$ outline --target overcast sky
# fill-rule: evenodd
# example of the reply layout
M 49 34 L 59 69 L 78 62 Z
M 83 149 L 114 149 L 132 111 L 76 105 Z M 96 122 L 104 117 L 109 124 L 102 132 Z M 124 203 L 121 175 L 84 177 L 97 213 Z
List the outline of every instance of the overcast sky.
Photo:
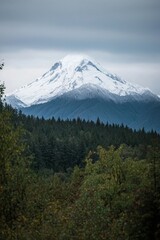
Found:
M 145 87 L 149 87 L 154 93 L 160 94 L 160 1 L 158 0 L 93 0 L 0 0 L 0 60 L 4 58 L 5 64 L 4 70 L 0 72 L 0 80 L 5 82 L 7 93 L 34 80 L 39 77 L 53 65 L 54 61 L 61 59 L 67 54 L 76 53 L 81 53 L 89 55 L 97 61 L 108 70 L 113 72 L 119 75 L 128 81 L 139 84 Z

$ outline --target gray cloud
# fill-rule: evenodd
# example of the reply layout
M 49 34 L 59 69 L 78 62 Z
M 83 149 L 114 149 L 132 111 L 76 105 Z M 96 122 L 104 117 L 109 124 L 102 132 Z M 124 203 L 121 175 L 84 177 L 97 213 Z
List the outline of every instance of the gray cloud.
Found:
M 82 49 L 89 48 L 102 49 L 111 51 L 125 52 L 141 54 L 150 54 L 160 52 L 160 2 L 157 0 L 150 0 L 132 1 L 124 0 L 118 1 L 114 0 L 110 1 L 104 0 L 88 0 L 84 1 L 68 0 L 63 1 L 47 0 L 43 1 L 35 0 L 7 0 L 1 2 L 0 15 L 0 26 L 1 36 L 0 45 L 1 49 L 18 47 L 16 48 L 36 48 L 59 48 Z
M 160 63 L 160 57 L 160 0 L 136 0 L 132 1 L 126 0 L 76 0 L 18 0 L 0 0 L 0 30 L 1 34 L 0 41 L 0 54 L 3 58 L 7 53 L 15 52 L 16 56 L 21 51 L 28 51 L 34 49 L 37 51 L 59 51 L 70 52 L 74 51 L 83 52 L 100 52 L 104 55 L 110 54 L 114 58 L 113 62 L 117 60 L 125 62 L 149 62 Z

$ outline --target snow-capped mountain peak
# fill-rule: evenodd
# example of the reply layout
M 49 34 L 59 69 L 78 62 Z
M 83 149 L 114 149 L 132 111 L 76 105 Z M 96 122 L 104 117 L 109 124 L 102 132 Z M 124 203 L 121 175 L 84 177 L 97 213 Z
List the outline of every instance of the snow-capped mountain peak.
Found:
M 49 71 L 44 74 L 33 82 L 15 91 L 7 96 L 7 102 L 18 107 L 18 101 L 24 106 L 29 106 L 33 105 L 47 102 L 62 95 L 70 92 L 75 93 L 72 91 L 79 89 L 79 94 L 81 94 L 80 90 L 83 89 L 82 95 L 84 99 L 85 97 L 84 92 L 89 92 L 84 90 L 85 87 L 89 89 L 89 88 L 94 89 L 94 97 L 97 91 L 99 95 L 99 89 L 103 89 L 103 96 L 105 92 L 115 95 L 122 96 L 138 95 L 147 94 L 152 94 L 149 90 L 136 85 L 131 84 L 122 79 L 116 75 L 109 72 L 104 69 L 93 59 L 86 55 L 67 55 L 67 56 L 53 64 Z M 13 99 L 16 99 L 14 103 L 13 103 Z

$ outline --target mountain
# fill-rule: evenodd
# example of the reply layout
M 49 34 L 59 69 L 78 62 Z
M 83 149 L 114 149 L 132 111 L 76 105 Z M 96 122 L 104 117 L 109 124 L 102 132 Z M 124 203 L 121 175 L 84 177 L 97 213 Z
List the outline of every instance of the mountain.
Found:
M 33 82 L 15 91 L 6 97 L 6 101 L 14 107 L 20 109 L 27 114 L 32 114 L 36 116 L 48 118 L 54 117 L 57 118 L 70 119 L 79 117 L 88 120 L 95 120 L 99 117 L 101 121 L 112 123 L 125 124 L 133 128 L 144 128 L 147 130 L 155 130 L 160 131 L 159 121 L 160 123 L 160 98 L 148 89 L 128 82 L 116 75 L 109 72 L 104 69 L 94 60 L 87 56 L 77 55 L 69 55 L 54 64 L 48 72 Z

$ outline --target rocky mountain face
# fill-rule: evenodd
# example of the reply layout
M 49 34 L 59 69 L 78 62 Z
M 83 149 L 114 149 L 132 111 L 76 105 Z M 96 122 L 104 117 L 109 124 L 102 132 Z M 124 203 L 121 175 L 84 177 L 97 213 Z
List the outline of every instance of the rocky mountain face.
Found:
M 87 56 L 75 55 L 69 55 L 54 64 L 49 71 L 39 78 L 27 85 L 6 96 L 6 101 L 14 107 L 22 110 L 24 113 L 46 118 L 59 117 L 65 119 L 71 119 L 79 117 L 88 120 L 92 120 L 94 121 L 99 117 L 101 121 L 110 123 L 125 124 L 130 127 L 138 129 L 143 127 L 147 130 L 152 130 L 160 131 L 160 98 L 154 94 L 149 89 L 127 82 L 116 75 L 105 70 L 94 60 Z

